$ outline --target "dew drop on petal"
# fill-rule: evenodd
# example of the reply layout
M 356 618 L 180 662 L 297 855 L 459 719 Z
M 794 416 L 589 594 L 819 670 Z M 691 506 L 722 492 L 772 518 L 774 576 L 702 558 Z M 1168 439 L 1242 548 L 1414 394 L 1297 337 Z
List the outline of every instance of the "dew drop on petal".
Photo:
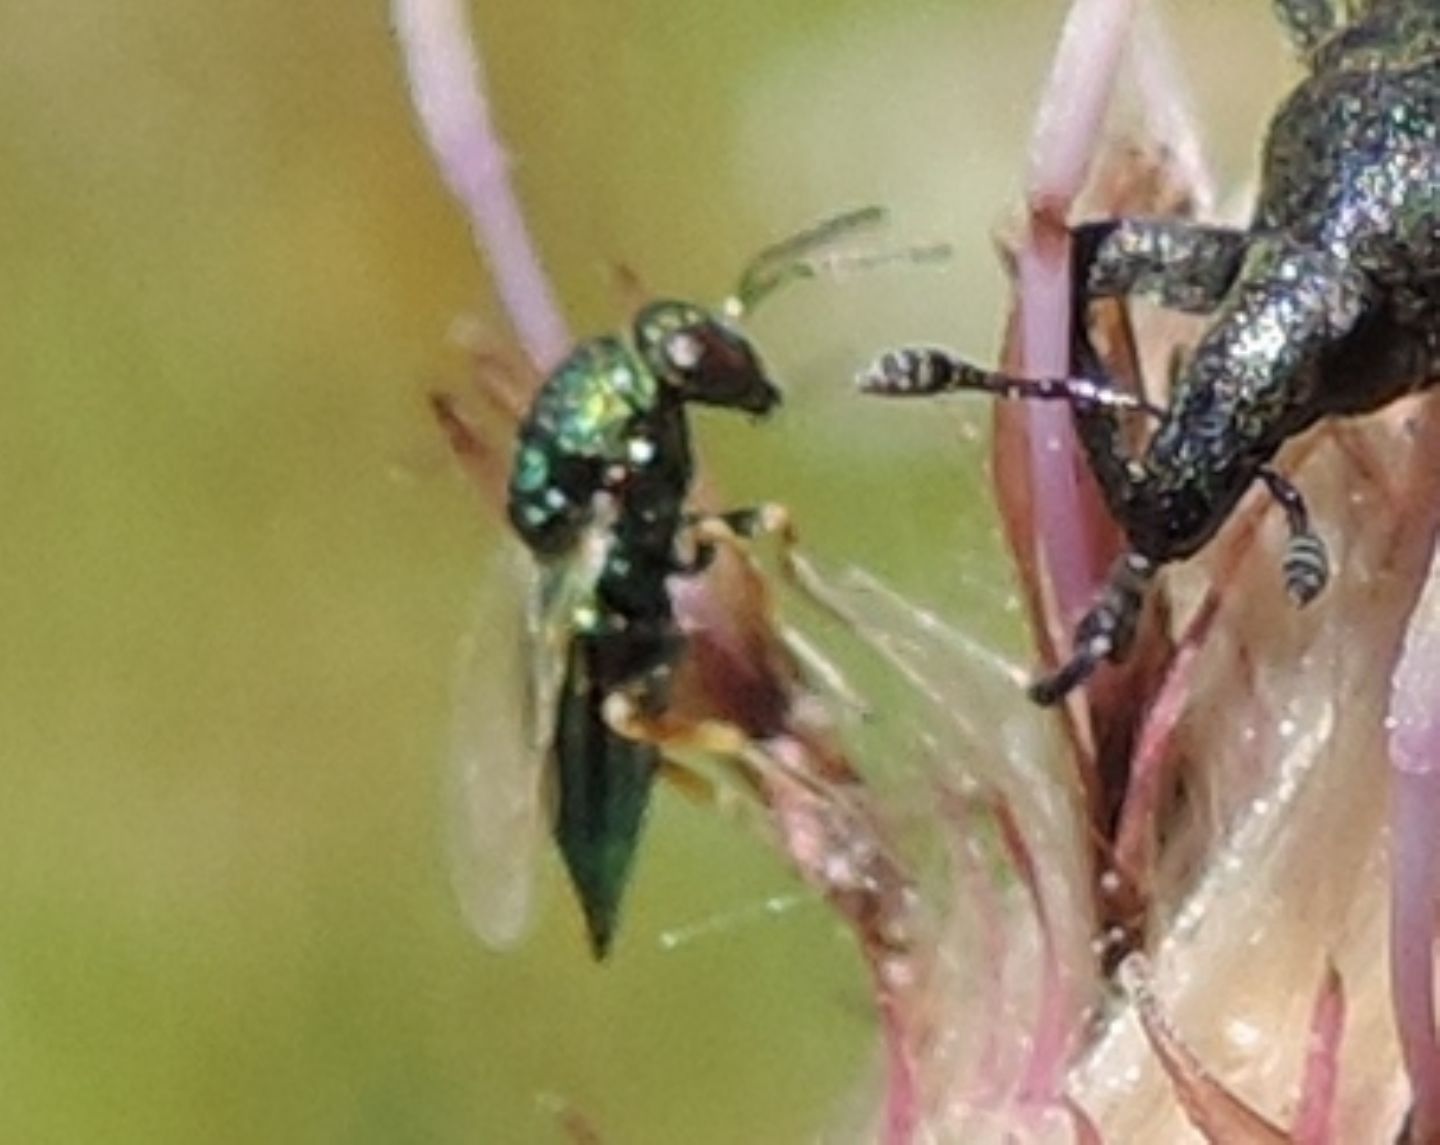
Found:
M 1257 1027 L 1248 1021 L 1236 1018 L 1232 1018 L 1226 1023 L 1225 1034 L 1230 1043 L 1238 1049 L 1249 1050 L 1260 1044 L 1261 1040 L 1261 1032 Z

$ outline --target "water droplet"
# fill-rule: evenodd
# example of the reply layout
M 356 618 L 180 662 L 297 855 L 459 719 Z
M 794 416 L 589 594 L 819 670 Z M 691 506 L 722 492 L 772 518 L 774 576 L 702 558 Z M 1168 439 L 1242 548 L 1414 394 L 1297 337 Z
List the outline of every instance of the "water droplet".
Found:
M 1226 1036 L 1233 1045 L 1241 1049 L 1250 1049 L 1258 1045 L 1261 1040 L 1261 1031 L 1255 1026 L 1249 1022 L 1241 1019 L 1231 1019 L 1226 1023 L 1225 1030 Z

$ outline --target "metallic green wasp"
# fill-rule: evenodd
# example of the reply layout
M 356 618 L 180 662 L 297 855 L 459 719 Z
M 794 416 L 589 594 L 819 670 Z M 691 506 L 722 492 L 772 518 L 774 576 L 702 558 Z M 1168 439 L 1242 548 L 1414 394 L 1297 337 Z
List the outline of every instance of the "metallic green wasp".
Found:
M 786 282 L 832 271 L 847 262 L 874 263 L 875 258 L 816 257 L 824 246 L 880 221 L 883 213 L 873 207 L 836 217 L 762 252 L 748 267 L 734 296 L 717 312 L 683 301 L 656 301 L 640 309 L 628 333 L 600 336 L 581 344 L 545 380 L 521 414 L 507 488 L 507 516 L 537 568 L 525 624 L 503 637 L 523 645 L 530 667 L 527 696 L 500 696 L 477 677 L 494 677 L 493 665 L 482 665 L 473 683 L 463 682 L 455 745 L 457 773 L 463 778 L 460 887 L 473 926 L 495 946 L 518 939 L 530 910 L 528 849 L 550 801 L 549 824 L 584 912 L 593 952 L 603 958 L 610 946 L 656 775 L 667 750 L 689 749 L 723 755 L 742 750 L 738 731 L 727 723 L 677 716 L 670 703 L 675 668 L 687 642 L 677 625 L 668 578 L 698 574 L 711 562 L 718 540 L 774 527 L 770 514 L 755 510 L 703 516 L 685 507 L 695 469 L 689 429 L 689 407 L 702 404 L 763 418 L 780 404 L 780 393 L 752 344 L 730 323 Z M 435 407 L 461 454 L 469 431 L 446 403 Z M 504 618 L 490 616 L 474 649 L 493 648 Z

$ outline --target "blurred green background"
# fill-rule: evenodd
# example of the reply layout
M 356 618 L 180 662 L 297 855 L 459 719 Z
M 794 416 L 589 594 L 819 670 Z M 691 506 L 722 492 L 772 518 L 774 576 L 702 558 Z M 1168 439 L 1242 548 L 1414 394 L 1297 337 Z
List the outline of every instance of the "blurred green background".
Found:
M 659 799 L 613 964 L 593 967 L 553 857 L 545 856 L 546 907 L 532 943 L 506 958 L 485 953 L 464 931 L 448 894 L 441 799 L 450 666 L 494 532 L 476 497 L 454 471 L 420 401 L 425 382 L 459 376 L 444 334 L 459 314 L 496 318 L 482 266 L 414 134 L 381 4 L 0 1 L 0 863 L 0 1140 L 32 1142 L 539 1142 L 564 1139 L 553 1105 L 569 1102 L 612 1142 L 798 1141 L 845 1122 L 871 1065 L 872 1033 L 858 960 L 818 906 L 720 926 L 674 951 L 658 940 L 668 930 L 725 918 L 793 888 L 780 865 L 742 832 L 666 794 Z M 849 285 L 799 288 L 757 316 L 751 329 L 791 388 L 787 416 L 762 430 L 714 417 L 699 430 L 705 455 L 732 502 L 785 496 L 825 558 L 862 561 L 1023 656 L 981 478 L 983 410 L 874 409 L 852 398 L 847 379 L 881 345 L 921 337 L 992 354 L 1004 298 L 988 235 L 1019 189 L 1026 123 L 1063 8 L 1056 0 L 738 0 L 722 6 L 640 0 L 504 0 L 474 9 L 522 196 L 577 331 L 603 330 L 617 319 L 604 267 L 623 258 L 664 292 L 716 300 L 754 249 L 822 214 L 871 201 L 891 206 L 900 238 L 957 242 L 953 268 L 889 271 Z M 1219 0 L 1188 10 L 1184 46 L 1224 171 L 1242 172 L 1283 58 L 1259 0 Z

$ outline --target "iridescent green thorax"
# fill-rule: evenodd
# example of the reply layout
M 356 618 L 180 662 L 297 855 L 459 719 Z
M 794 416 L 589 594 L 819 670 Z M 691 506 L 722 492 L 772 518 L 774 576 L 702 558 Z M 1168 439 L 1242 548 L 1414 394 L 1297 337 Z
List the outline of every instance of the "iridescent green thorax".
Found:
M 623 340 L 608 335 L 581 344 L 543 384 L 520 427 L 510 478 L 508 506 L 511 522 L 527 545 L 540 556 L 556 556 L 570 549 L 591 517 L 593 499 L 614 475 L 634 464 L 636 426 L 653 417 L 661 400 L 658 381 Z
M 628 435 L 635 419 L 650 412 L 655 407 L 658 384 L 653 373 L 641 365 L 633 351 L 619 338 L 608 336 L 589 340 L 574 351 L 544 384 L 522 430 L 522 437 L 540 438 L 553 453 L 611 461 L 624 458 Z

